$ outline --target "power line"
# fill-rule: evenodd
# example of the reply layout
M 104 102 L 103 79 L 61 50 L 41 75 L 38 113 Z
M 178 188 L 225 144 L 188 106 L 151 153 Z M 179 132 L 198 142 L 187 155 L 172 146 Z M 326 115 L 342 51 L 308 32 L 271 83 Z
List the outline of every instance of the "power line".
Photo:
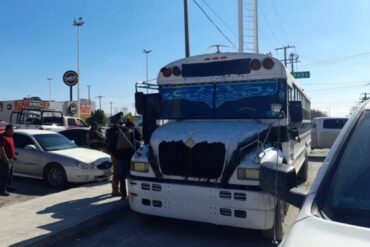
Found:
M 277 36 L 269 22 L 263 10 L 263 8 L 259 8 L 261 11 L 262 15 L 264 19 L 272 34 L 276 40 L 279 44 L 283 44 L 283 42 L 281 42 L 281 41 Z
M 238 36 L 234 30 L 222 19 L 212 7 L 208 4 L 206 0 L 202 0 L 202 1 L 213 13 L 227 28 L 237 39 L 238 37 Z
M 274 12 L 277 17 L 279 24 L 281 28 L 282 29 L 286 39 L 289 40 L 288 37 L 287 33 L 282 23 L 279 15 L 276 9 L 276 7 L 274 1 L 275 0 L 272 0 L 270 1 L 273 7 Z
M 207 18 L 214 26 L 227 41 L 237 50 L 238 50 L 238 49 L 234 43 L 226 36 L 218 26 L 210 17 L 206 12 L 199 4 L 196 0 L 193 0 L 193 1 L 203 13 Z
M 330 65 L 342 62 L 346 62 L 353 59 L 365 56 L 369 56 L 370 54 L 370 52 L 363 52 L 365 53 L 356 54 L 343 57 L 336 58 L 325 60 L 318 61 L 311 63 L 306 64 L 305 67 L 313 65 L 315 66 L 320 65 Z

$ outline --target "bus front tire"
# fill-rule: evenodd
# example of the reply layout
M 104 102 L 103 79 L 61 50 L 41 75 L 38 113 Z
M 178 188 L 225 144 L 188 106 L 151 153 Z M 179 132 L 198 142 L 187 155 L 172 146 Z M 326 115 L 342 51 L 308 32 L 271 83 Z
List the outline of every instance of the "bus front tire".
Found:
M 279 201 L 275 210 L 274 224 L 272 228 L 267 230 L 263 230 L 262 233 L 264 238 L 268 240 L 273 240 L 276 238 L 277 241 L 281 241 L 283 237 L 283 228 L 284 220 L 286 212 L 285 212 L 287 207 L 283 204 L 285 203 L 281 201 Z

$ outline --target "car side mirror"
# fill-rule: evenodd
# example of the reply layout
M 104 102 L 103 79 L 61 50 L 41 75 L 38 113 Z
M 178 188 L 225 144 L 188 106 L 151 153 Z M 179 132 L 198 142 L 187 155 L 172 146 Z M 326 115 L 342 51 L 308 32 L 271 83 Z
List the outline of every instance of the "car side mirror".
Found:
M 31 144 L 27 145 L 23 148 L 26 150 L 35 151 L 37 151 L 37 149 L 35 145 Z
M 289 104 L 289 114 L 290 122 L 295 123 L 301 123 L 303 120 L 303 113 L 302 102 L 300 101 L 290 101 Z
M 297 179 L 296 172 L 294 167 L 286 164 L 279 164 L 277 165 L 274 163 L 267 162 L 260 165 L 260 185 L 262 190 L 266 192 L 287 202 L 288 203 L 300 208 L 301 207 L 306 196 L 306 193 L 294 189 L 297 185 Z

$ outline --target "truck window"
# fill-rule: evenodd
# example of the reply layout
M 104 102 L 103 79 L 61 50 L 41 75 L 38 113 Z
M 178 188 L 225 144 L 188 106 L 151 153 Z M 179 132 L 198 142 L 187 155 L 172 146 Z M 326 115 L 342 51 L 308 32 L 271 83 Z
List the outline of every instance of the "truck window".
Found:
M 323 123 L 323 128 L 328 129 L 342 129 L 345 124 L 347 120 L 348 119 L 325 119 Z

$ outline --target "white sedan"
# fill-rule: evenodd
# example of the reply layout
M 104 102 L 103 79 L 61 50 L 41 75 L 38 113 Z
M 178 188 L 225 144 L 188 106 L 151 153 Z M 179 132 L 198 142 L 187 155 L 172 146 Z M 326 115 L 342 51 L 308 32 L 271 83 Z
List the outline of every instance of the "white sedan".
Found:
M 20 176 L 43 179 L 52 187 L 63 187 L 69 182 L 75 183 L 82 182 L 89 182 L 103 180 L 109 178 L 112 174 L 112 165 L 110 156 L 100 151 L 78 147 L 72 142 L 62 135 L 55 132 L 42 130 L 22 129 L 24 130 L 15 130 L 14 139 L 16 149 L 17 159 L 14 163 L 14 174 Z

